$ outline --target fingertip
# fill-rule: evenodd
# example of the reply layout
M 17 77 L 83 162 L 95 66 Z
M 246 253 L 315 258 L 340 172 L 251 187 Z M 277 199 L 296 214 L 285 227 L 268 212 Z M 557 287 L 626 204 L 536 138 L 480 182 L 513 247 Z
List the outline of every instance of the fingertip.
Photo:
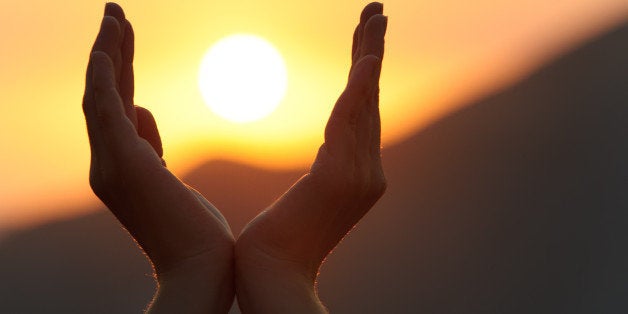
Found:
M 383 4 L 379 2 L 372 2 L 365 6 L 361 14 L 360 18 L 360 22 L 363 23 L 367 21 L 370 17 L 376 14 L 380 14 L 383 13 Z
M 112 2 L 107 2 L 105 6 L 104 15 L 107 16 L 111 16 L 115 18 L 120 22 L 125 20 L 125 15 L 123 10 L 119 4 Z
M 121 30 L 121 25 L 115 17 L 109 16 L 108 15 L 103 17 L 99 31 L 96 40 L 94 44 L 94 50 L 100 50 L 115 46 L 117 44 L 118 40 Z
M 105 15 L 102 20 L 101 24 L 101 28 L 100 31 L 102 32 L 108 30 L 108 28 L 115 27 L 118 33 L 121 28 L 120 22 L 113 16 L 109 15 Z
M 387 25 L 387 17 L 380 14 L 378 14 L 371 17 L 366 24 L 364 30 L 364 39 L 362 44 L 361 53 L 365 55 L 371 54 L 383 59 L 384 49 L 384 39 L 386 31 Z
M 128 20 L 124 20 L 124 40 L 122 44 L 122 54 L 124 59 L 128 62 L 132 62 L 134 55 L 134 32 L 131 24 Z
M 384 15 L 380 14 L 376 14 L 372 16 L 371 16 L 366 23 L 365 28 L 367 33 L 375 31 L 375 35 L 383 36 L 385 34 L 387 26 L 388 21 L 388 17 Z
M 384 33 L 386 32 L 387 28 L 388 20 L 388 16 L 384 15 L 382 15 L 384 19 L 383 23 L 384 25 Z
M 125 26 L 125 36 L 133 36 L 134 39 L 134 32 L 133 28 L 131 24 L 128 20 L 125 20 L 124 24 Z

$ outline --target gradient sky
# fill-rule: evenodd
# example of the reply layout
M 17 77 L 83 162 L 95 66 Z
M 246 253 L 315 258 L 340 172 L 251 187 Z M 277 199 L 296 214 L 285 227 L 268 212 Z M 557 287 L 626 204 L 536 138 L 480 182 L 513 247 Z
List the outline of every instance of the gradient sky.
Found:
M 330 111 L 346 80 L 352 33 L 361 9 L 368 1 L 168 1 L 120 1 L 136 32 L 136 103 L 150 109 L 156 117 L 164 145 L 166 159 L 175 173 L 181 174 L 203 161 L 213 158 L 225 158 L 271 168 L 303 167 L 311 161 L 322 140 L 323 129 Z M 385 14 L 390 16 L 381 86 L 381 102 L 384 147 L 398 141 L 468 101 L 516 80 L 548 60 L 628 17 L 628 3 L 624 0 L 585 0 L 437 1 L 385 0 Z M 70 215 L 96 200 L 88 187 L 89 150 L 81 106 L 84 72 L 91 44 L 99 28 L 105 2 L 74 0 L 60 4 L 48 1 L 1 1 L 0 11 L 0 151 L 0 228 L 34 223 L 55 217 Z M 198 66 L 204 53 L 214 42 L 227 35 L 244 32 L 264 37 L 278 48 L 286 60 L 289 78 L 287 95 L 275 113 L 262 121 L 241 125 L 222 120 L 204 105 L 197 87 Z

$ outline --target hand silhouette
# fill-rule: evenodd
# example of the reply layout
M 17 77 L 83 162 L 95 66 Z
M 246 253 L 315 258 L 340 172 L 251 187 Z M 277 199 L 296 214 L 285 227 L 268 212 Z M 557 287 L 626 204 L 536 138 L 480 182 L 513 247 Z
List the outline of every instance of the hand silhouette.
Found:
M 235 244 L 229 227 L 220 212 L 197 192 L 180 181 L 164 166 L 160 137 L 154 119 L 148 110 L 134 105 L 133 54 L 133 31 L 120 6 L 109 3 L 106 8 L 100 31 L 93 46 L 88 67 L 83 104 L 92 154 L 90 172 L 90 183 L 93 190 L 137 241 L 153 263 L 160 287 L 150 307 L 151 312 L 181 313 L 228 312 L 236 290 L 242 312 L 269 313 L 316 313 L 325 311 L 316 294 L 315 285 L 318 269 L 326 256 L 382 195 L 386 185 L 380 158 L 380 130 L 378 86 L 387 20 L 382 14 L 383 8 L 380 3 L 370 3 L 363 11 L 353 39 L 352 63 L 347 86 L 335 105 L 325 131 L 325 140 L 309 173 L 302 178 L 275 203 L 248 224 Z
M 383 6 L 379 3 L 370 3 L 363 11 L 353 39 L 352 64 L 346 88 L 336 103 L 325 130 L 325 142 L 321 147 L 309 173 L 303 177 L 276 202 L 247 225 L 236 243 L 236 288 L 240 308 L 245 312 L 268 313 L 316 313 L 325 311 L 316 294 L 315 283 L 319 267 L 327 255 L 384 193 L 386 185 L 380 158 L 380 123 L 378 103 L 378 86 L 387 20 L 382 14 Z
M 91 151 L 90 184 L 95 193 L 107 206 L 137 241 L 146 253 L 154 266 L 159 288 L 150 308 L 151 312 L 186 313 L 226 312 L 232 304 L 234 294 L 233 271 L 233 246 L 234 240 L 228 225 L 219 211 L 215 208 L 196 191 L 186 186 L 167 170 L 162 159 L 162 150 L 160 138 L 154 119 L 148 110 L 135 106 L 133 101 L 134 87 L 133 73 L 134 35 L 131 27 L 119 5 L 108 3 L 99 33 L 93 46 L 87 71 L 83 107 L 86 119 Z

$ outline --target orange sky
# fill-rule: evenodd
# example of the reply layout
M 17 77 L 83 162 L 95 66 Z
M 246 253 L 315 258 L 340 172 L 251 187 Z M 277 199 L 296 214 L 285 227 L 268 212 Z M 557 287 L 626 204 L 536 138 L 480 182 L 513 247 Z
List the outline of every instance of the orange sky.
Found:
M 350 39 L 361 8 L 367 1 L 177 1 L 136 1 L 120 1 L 134 26 L 136 35 L 136 103 L 151 109 L 156 117 L 163 138 L 166 158 L 175 173 L 183 173 L 199 162 L 212 158 L 227 158 L 267 167 L 300 167 L 310 163 L 321 140 L 326 119 L 345 82 L 349 61 Z M 381 98 L 384 146 L 400 140 L 467 101 L 524 75 L 545 61 L 583 40 L 628 17 L 628 5 L 625 0 L 587 0 L 435 1 L 385 0 L 385 12 L 389 17 L 386 54 L 381 86 Z M 95 202 L 87 182 L 89 151 L 81 107 L 84 71 L 91 43 L 98 30 L 104 2 L 76 0 L 59 5 L 49 1 L 2 1 L 0 12 L 0 132 L 0 228 L 31 223 L 73 213 L 59 208 L 77 208 Z M 285 57 L 289 75 L 287 95 L 275 113 L 262 121 L 241 125 L 222 120 L 206 108 L 201 99 L 196 80 L 202 55 L 213 43 L 224 36 L 242 32 L 256 34 L 272 42 Z

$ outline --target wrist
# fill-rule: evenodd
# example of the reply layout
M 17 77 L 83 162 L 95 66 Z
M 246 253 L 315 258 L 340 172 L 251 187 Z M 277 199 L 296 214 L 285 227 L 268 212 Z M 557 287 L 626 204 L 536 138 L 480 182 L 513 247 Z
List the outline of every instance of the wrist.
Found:
M 315 287 L 314 283 L 309 283 L 296 276 L 289 275 L 284 273 L 280 274 L 272 271 L 258 272 L 253 275 L 250 271 L 236 271 L 236 288 L 239 307 L 243 313 L 327 313 L 326 309 L 319 299 Z
M 235 293 L 233 278 L 234 273 L 233 256 L 233 248 L 219 254 L 214 251 L 197 255 L 188 259 L 179 265 L 166 271 L 156 274 L 158 285 L 158 289 L 148 311 L 150 313 L 227 313 L 231 307 Z
M 239 307 L 243 313 L 327 313 L 326 309 L 320 301 L 318 297 L 315 284 L 316 272 L 303 271 L 303 268 L 290 261 L 280 260 L 265 255 L 260 252 L 254 254 L 250 251 L 239 254 L 236 245 L 235 279 L 235 285 Z

